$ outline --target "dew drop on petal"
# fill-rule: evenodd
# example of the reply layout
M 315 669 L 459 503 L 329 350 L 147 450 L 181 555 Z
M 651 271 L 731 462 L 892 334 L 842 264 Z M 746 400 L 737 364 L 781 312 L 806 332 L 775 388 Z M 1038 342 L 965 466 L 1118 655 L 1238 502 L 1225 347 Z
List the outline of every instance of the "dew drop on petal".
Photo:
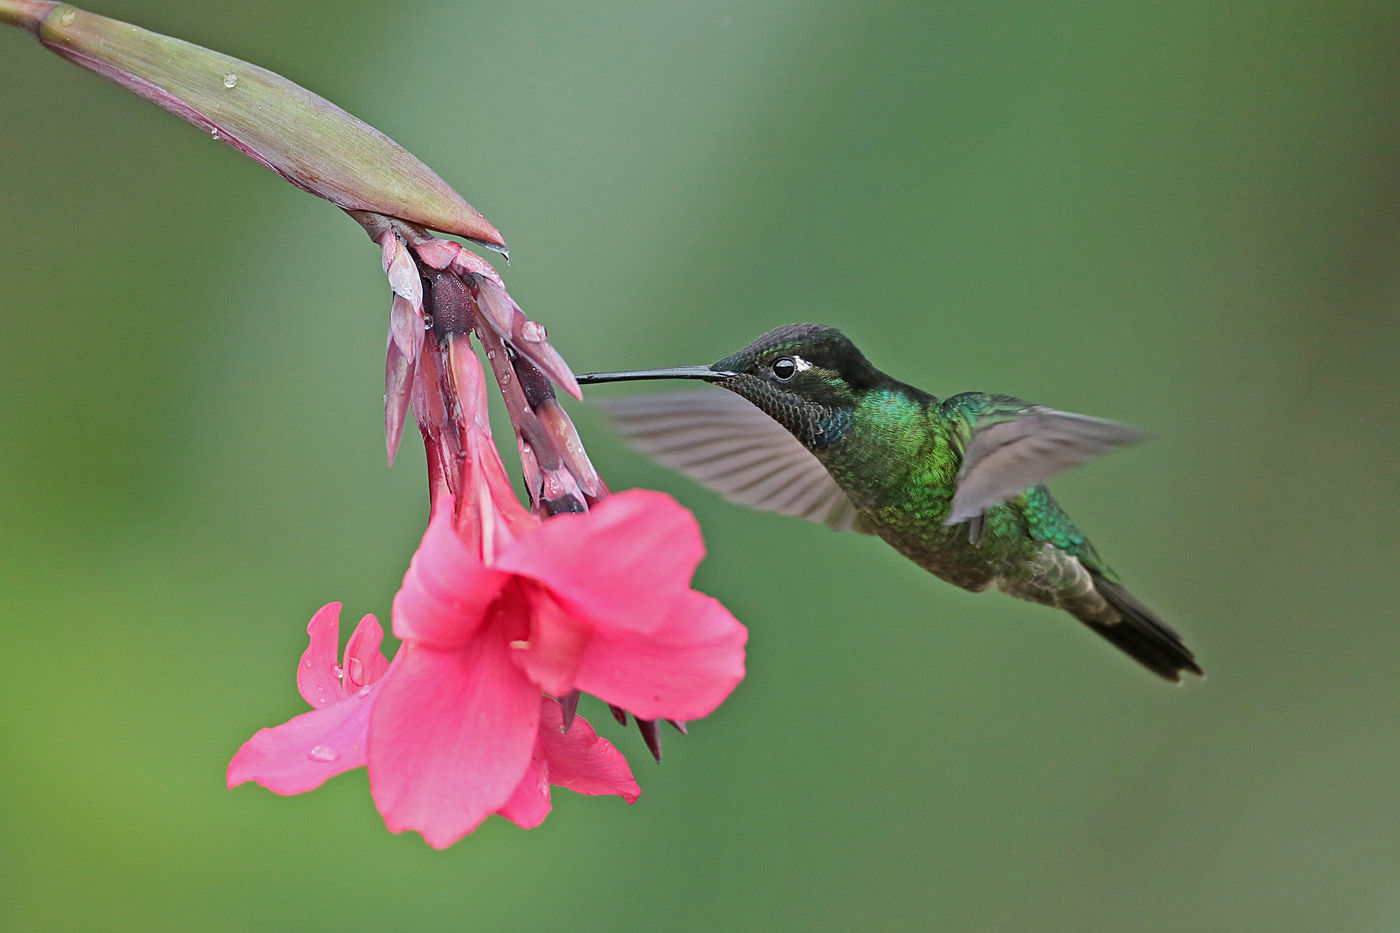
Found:
M 536 343 L 543 341 L 547 335 L 545 327 L 537 322 L 527 320 L 521 326 L 521 335 L 524 340 L 529 342 Z
M 348 661 L 348 669 L 349 679 L 355 683 L 363 683 L 363 664 L 359 658 L 352 657 Z
M 77 15 L 72 11 L 65 11 L 60 17 L 60 21 L 62 25 L 71 25 L 74 21 Z
M 368 685 L 363 687 L 357 692 L 356 697 L 362 699 L 366 697 L 371 693 L 373 689 L 372 685 Z
M 238 75 L 233 73 L 228 73 L 223 76 L 223 86 L 227 88 L 231 88 L 235 87 L 238 81 Z
M 332 762 L 340 758 L 339 753 L 329 747 L 318 745 L 310 749 L 306 756 L 311 760 L 319 762 Z

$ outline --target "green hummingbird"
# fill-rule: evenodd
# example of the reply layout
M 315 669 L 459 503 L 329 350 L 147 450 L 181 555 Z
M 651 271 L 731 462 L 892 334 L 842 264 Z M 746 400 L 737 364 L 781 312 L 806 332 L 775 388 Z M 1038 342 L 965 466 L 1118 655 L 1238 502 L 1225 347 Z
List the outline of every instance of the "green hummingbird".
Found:
M 974 592 L 994 587 L 1013 596 L 1067 611 L 1161 678 L 1178 682 L 1181 672 L 1203 673 L 1179 635 L 1127 590 L 1041 482 L 1108 449 L 1143 439 L 1140 431 L 1115 422 L 1046 408 L 1011 396 L 968 392 L 941 399 L 878 371 L 840 330 L 818 324 L 794 324 L 775 329 L 713 365 L 577 375 L 579 384 L 655 379 L 698 379 L 729 390 L 647 396 L 608 403 L 608 412 L 641 451 L 741 504 L 879 536 L 906 557 L 939 578 Z

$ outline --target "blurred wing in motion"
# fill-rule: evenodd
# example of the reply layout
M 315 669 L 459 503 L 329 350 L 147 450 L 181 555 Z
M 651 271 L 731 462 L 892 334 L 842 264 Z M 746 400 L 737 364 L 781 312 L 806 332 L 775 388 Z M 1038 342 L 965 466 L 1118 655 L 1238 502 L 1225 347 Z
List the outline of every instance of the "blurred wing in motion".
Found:
M 758 509 L 824 523 L 837 530 L 852 529 L 858 516 L 854 505 L 827 472 L 824 466 L 785 428 L 744 399 L 724 390 L 649 395 L 608 401 L 600 405 L 636 449 L 717 492 L 730 501 Z
M 946 524 L 955 524 L 979 517 L 984 510 L 1112 448 L 1141 441 L 1146 435 L 1138 429 L 1112 421 L 1030 405 L 1018 410 L 1001 409 L 978 418 L 964 451 L 957 488 Z

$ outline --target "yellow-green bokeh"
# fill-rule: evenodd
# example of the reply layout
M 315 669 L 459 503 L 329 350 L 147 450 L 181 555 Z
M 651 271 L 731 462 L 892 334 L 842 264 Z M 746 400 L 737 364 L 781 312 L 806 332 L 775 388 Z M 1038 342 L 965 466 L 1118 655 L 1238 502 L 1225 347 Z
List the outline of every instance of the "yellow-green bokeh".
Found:
M 667 741 L 661 767 L 593 701 L 582 709 L 631 756 L 645 793 L 637 806 L 561 793 L 545 826 L 527 833 L 496 819 L 446 853 L 383 830 L 361 771 L 297 799 L 222 786 L 227 758 L 251 732 L 302 710 L 292 677 L 308 617 L 326 600 L 384 616 L 426 516 L 422 461 L 411 435 L 394 469 L 384 469 L 379 407 L 388 296 L 375 249 L 352 222 L 172 117 L 49 54 L 16 29 L 0 36 L 0 636 L 0 897 L 7 929 L 417 929 L 1382 931 L 1400 928 L 1400 655 L 1395 414 L 1400 327 L 1400 8 L 1387 4 L 819 3 L 188 3 L 114 0 L 95 10 L 246 57 L 301 82 L 391 134 L 457 187 L 511 242 L 510 289 L 579 369 L 710 362 L 776 324 L 809 319 L 843 327 L 879 366 L 936 394 L 989 389 L 1145 426 L 1155 439 L 1057 481 L 1058 496 L 1138 594 L 1184 632 L 1211 676 L 1173 690 L 1134 667 L 1067 617 L 996 595 L 972 596 L 927 577 L 876 541 L 738 509 L 626 451 L 591 412 L 571 406 L 608 481 L 669 489 L 701 516 L 710 551 L 698 580 L 750 625 L 749 677 L 718 715 Z

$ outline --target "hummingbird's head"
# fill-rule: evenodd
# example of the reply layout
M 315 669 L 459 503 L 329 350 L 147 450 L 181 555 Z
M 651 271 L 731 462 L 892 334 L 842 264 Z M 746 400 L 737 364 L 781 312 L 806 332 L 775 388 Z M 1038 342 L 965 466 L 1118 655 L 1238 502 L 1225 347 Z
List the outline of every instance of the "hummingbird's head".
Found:
M 834 328 L 810 323 L 789 325 L 769 331 L 736 353 L 709 366 L 576 374 L 579 384 L 658 379 L 694 379 L 714 383 L 745 398 L 789 430 L 810 449 L 820 449 L 840 438 L 863 394 L 888 379 L 873 367 L 843 333 Z
M 710 370 L 730 374 L 712 381 L 752 402 L 810 447 L 822 447 L 837 439 L 863 394 L 877 385 L 882 376 L 842 332 L 829 326 L 808 323 L 788 325 L 769 331 L 738 352 L 713 364 Z

